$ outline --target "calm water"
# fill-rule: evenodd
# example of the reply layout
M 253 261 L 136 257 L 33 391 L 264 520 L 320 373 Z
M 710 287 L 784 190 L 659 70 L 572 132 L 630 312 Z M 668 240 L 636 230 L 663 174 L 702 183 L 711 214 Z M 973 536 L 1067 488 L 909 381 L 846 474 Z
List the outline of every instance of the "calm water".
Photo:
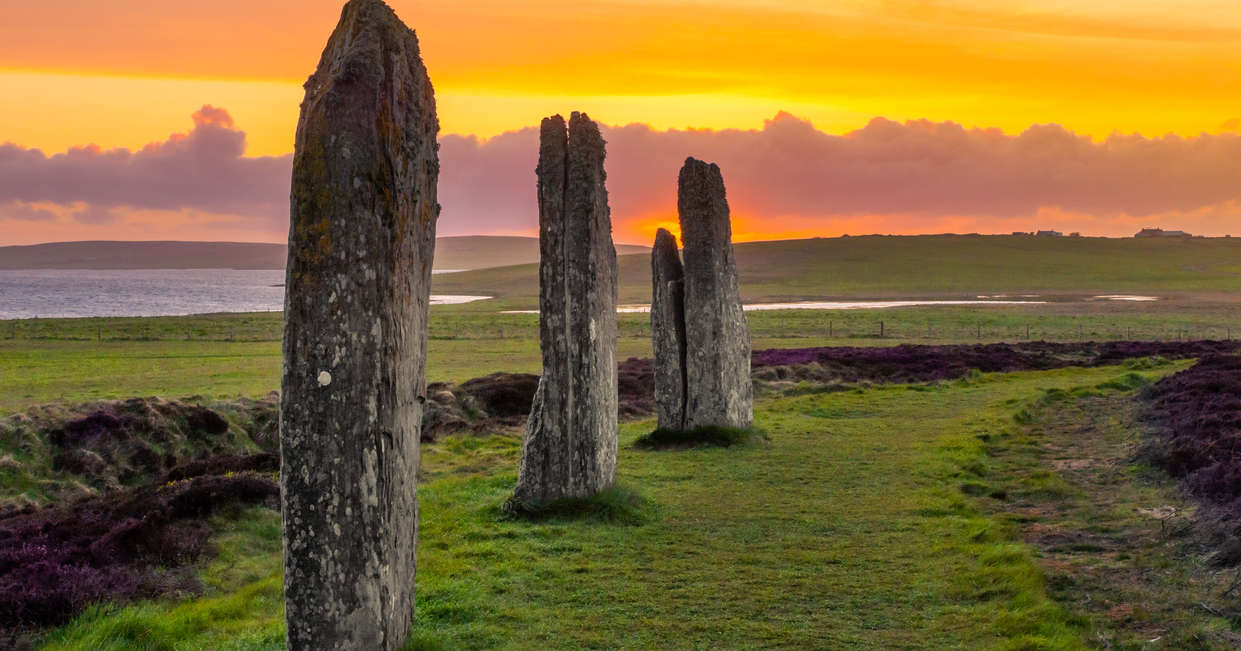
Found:
M 162 316 L 225 312 L 279 311 L 283 308 L 284 270 L 266 270 L 198 269 L 194 270 L 0 270 L 0 319 L 44 317 L 141 316 Z M 475 296 L 432 296 L 432 304 L 468 302 L 488 298 Z
M 865 309 L 885 309 L 901 307 L 930 306 L 993 305 L 1003 306 L 1020 305 L 1046 305 L 1046 301 L 1025 300 L 1021 301 L 999 300 L 909 300 L 907 301 L 812 301 L 748 304 L 743 305 L 743 311 L 798 310 L 842 310 Z M 617 313 L 650 313 L 650 304 L 618 305 Z M 537 314 L 538 310 L 516 310 L 503 312 L 511 314 Z

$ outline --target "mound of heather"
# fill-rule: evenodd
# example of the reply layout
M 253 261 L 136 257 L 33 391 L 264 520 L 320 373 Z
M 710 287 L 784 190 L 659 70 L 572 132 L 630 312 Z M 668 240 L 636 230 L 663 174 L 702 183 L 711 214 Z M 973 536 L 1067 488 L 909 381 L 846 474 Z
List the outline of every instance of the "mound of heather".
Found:
M 178 467 L 215 458 L 250 455 L 261 449 L 272 455 L 278 451 L 277 408 L 274 395 L 266 399 L 211 402 L 192 399 L 182 401 L 153 398 L 95 402 L 71 407 L 49 405 L 33 408 L 0 424 L 0 455 L 8 461 L 0 469 L 0 515 L 49 503 L 62 503 L 160 479 Z M 40 489 L 33 493 L 27 489 L 34 484 Z
M 64 507 L 50 508 L 0 519 L 0 633 L 62 624 L 91 603 L 152 596 L 195 588 L 192 572 L 155 572 L 155 568 L 181 568 L 203 555 L 211 529 L 202 519 L 224 505 L 264 503 L 277 506 L 279 490 L 273 479 L 255 474 L 207 476 L 169 484 L 117 491 Z
M 1203 359 L 1194 366 L 1157 383 L 1147 390 L 1145 418 L 1156 425 L 1160 438 L 1149 455 L 1171 474 L 1179 478 L 1191 494 L 1241 516 L 1241 356 L 1213 355 Z
M 531 374 L 495 373 L 484 377 L 468 380 L 457 387 L 461 392 L 473 398 L 487 415 L 513 424 L 528 415 L 539 381 L 539 376 Z
M 752 362 L 755 378 L 765 380 L 806 380 L 815 381 L 895 383 L 925 382 L 958 378 L 972 372 L 1010 372 L 1053 369 L 1071 366 L 1100 366 L 1143 357 L 1188 358 L 1238 350 L 1237 342 L 1196 341 L 1192 342 L 1093 342 L 1071 343 L 1032 342 L 1013 344 L 946 345 L 901 345 L 893 347 L 836 347 L 762 350 L 754 352 Z
M 169 470 L 165 476 L 165 481 L 174 482 L 207 475 L 226 475 L 243 472 L 277 473 L 280 469 L 280 458 L 278 454 L 267 452 L 248 455 L 223 455 L 179 465 Z
M 472 379 L 454 387 L 444 384 L 434 384 L 428 387 L 430 409 L 424 419 L 424 440 L 434 440 L 436 433 L 456 429 L 469 429 L 478 431 L 492 425 L 514 426 L 522 424 L 530 412 L 540 376 L 529 374 L 495 373 L 484 377 Z M 631 358 L 618 365 L 619 410 L 622 417 L 644 416 L 653 412 L 653 365 L 650 359 Z

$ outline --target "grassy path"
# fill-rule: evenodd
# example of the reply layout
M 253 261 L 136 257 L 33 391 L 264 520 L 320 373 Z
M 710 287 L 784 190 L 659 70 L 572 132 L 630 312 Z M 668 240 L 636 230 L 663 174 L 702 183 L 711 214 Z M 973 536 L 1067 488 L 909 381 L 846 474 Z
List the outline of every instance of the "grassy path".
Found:
M 652 424 L 631 422 L 622 430 L 621 483 L 648 498 L 648 521 L 640 526 L 581 522 L 518 523 L 499 518 L 498 507 L 511 490 L 518 443 L 511 437 L 456 438 L 425 448 L 415 648 L 1001 648 L 1080 647 L 1086 626 L 1049 599 L 1031 547 L 1014 540 L 1002 520 L 979 512 L 969 494 L 988 470 L 982 439 L 1013 428 L 1013 415 L 1051 389 L 1098 385 L 1122 377 L 1131 369 L 1111 367 L 986 376 L 928 387 L 897 386 L 769 399 L 759 405 L 758 420 L 772 442 L 738 449 L 643 453 L 627 446 Z M 254 582 L 237 581 L 187 605 L 155 604 L 92 612 L 54 637 L 66 648 L 125 648 L 143 638 L 150 648 L 206 648 L 219 641 L 212 630 L 244 632 L 250 648 L 280 645 L 279 603 L 253 600 Z M 255 578 L 279 571 L 279 539 L 270 533 L 265 540 L 245 542 Z M 177 626 L 178 618 L 201 617 L 210 604 L 210 624 Z M 1157 377 L 1178 365 L 1143 372 Z M 247 599 L 245 607 L 230 607 L 232 600 Z
M 590 646 L 755 648 L 764 646 L 893 648 L 996 645 L 1011 642 L 1073 644 L 1078 638 L 1058 608 L 1046 599 L 1040 575 L 1026 548 L 993 535 L 992 522 L 971 508 L 961 489 L 985 463 L 978 435 L 1009 426 L 1015 404 L 1038 395 L 1042 389 L 1110 379 L 1120 373 L 1115 369 L 994 376 L 920 390 L 903 386 L 771 400 L 763 404 L 758 417 L 773 443 L 742 449 L 664 453 L 622 451 L 623 480 L 659 505 L 656 520 L 642 527 L 496 523 L 493 508 L 511 487 L 511 475 L 440 480 L 424 490 L 424 540 L 419 604 L 420 639 L 450 647 Z M 650 424 L 627 426 L 624 439 L 631 440 Z

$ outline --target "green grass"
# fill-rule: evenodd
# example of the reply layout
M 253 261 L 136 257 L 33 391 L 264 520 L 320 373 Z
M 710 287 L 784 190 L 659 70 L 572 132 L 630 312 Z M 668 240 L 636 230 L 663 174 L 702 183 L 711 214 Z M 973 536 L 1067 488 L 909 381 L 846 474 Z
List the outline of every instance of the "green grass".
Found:
M 1084 377 L 1078 387 L 1049 387 L 1022 407 L 1022 417 L 987 441 L 988 458 L 980 465 L 978 482 L 988 486 L 977 505 L 1000 519 L 1009 533 L 1031 545 L 1046 576 L 1049 595 L 1084 618 L 1086 637 L 1101 648 L 1235 648 L 1241 644 L 1241 596 L 1230 589 L 1238 573 L 1210 565 L 1211 547 L 1194 534 L 1194 508 L 1172 478 L 1140 461 L 1148 433 L 1137 412 L 1136 391 L 1160 375 L 1187 366 L 1179 361 L 1160 370 L 1139 370 L 1100 382 Z M 1234 613 L 1232 621 L 1220 613 Z
M 17 324 L 17 339 L 7 339 L 11 322 L 0 322 L 0 413 L 20 410 L 34 404 L 157 395 L 176 397 L 199 395 L 211 398 L 258 397 L 279 389 L 281 314 L 270 314 L 136 319 L 57 319 L 23 320 Z M 839 345 L 860 346 L 1024 341 L 1027 337 L 1054 341 L 1203 338 L 1241 337 L 1241 303 L 1203 298 L 1183 298 L 1151 304 L 1084 302 L 1060 302 L 1042 306 L 996 307 L 926 307 L 877 310 L 749 312 L 754 349 Z M 428 381 L 459 382 L 498 371 L 537 373 L 541 366 L 536 315 L 499 315 L 470 306 L 436 306 L 432 311 L 428 359 Z M 651 357 L 649 321 L 645 314 L 622 314 L 617 358 Z M 178 333 L 187 330 L 199 333 L 189 340 Z
M 933 236 L 925 237 L 862 237 L 737 244 L 735 248 L 745 301 L 927 297 L 971 299 L 979 295 L 1037 293 L 1049 304 L 1002 307 L 923 307 L 877 310 L 751 312 L 748 316 L 755 348 L 913 343 L 967 343 L 1037 339 L 1056 341 L 1135 339 L 1221 339 L 1241 333 L 1241 239 L 1147 240 L 1126 239 Z M 0 322 L 0 414 L 39 403 L 148 395 L 227 397 L 263 395 L 279 388 L 281 313 L 152 318 L 29 319 Z M 458 382 L 497 371 L 538 372 L 537 315 L 498 313 L 535 306 L 537 267 L 527 265 L 436 276 L 434 292 L 495 295 L 497 299 L 457 306 L 431 308 L 428 374 L 430 381 Z M 646 303 L 650 296 L 648 255 L 621 256 L 621 303 Z M 622 314 L 617 356 L 651 356 L 649 318 L 642 314 Z M 1083 300 L 1093 295 L 1116 293 L 1154 294 L 1163 298 L 1153 304 Z
M 890 386 L 762 399 L 756 407 L 756 423 L 772 436 L 769 444 L 731 449 L 699 448 L 668 455 L 635 450 L 631 443 L 653 427 L 650 421 L 626 423 L 621 431 L 620 482 L 642 496 L 643 525 L 557 518 L 536 522 L 506 517 L 499 507 L 512 492 L 519 446 L 514 433 L 485 437 L 457 436 L 424 448 L 416 623 L 410 648 L 589 648 L 594 647 L 785 648 L 1082 648 L 1092 639 L 1094 621 L 1072 604 L 1056 600 L 1036 548 L 1024 542 L 1006 514 L 986 503 L 999 488 L 988 447 L 1014 431 L 1017 410 L 1038 408 L 1051 389 L 1069 395 L 1081 387 L 1105 393 L 1134 384 L 1133 373 L 1148 379 L 1181 367 L 1165 364 L 1141 370 L 1126 366 L 981 376 L 917 387 Z M 149 634 L 154 648 L 210 648 L 228 638 L 236 648 L 271 648 L 280 640 L 279 549 L 271 531 L 220 542 L 224 552 L 207 573 L 225 577 L 222 567 L 246 561 L 248 568 L 215 581 L 206 597 L 179 603 L 158 602 L 91 611 L 49 638 L 62 648 L 124 648 Z M 1040 479 L 1023 489 L 1033 497 L 1054 486 Z
M 284 644 L 283 599 L 281 569 L 281 534 L 279 513 L 262 507 L 251 507 L 226 516 L 216 516 L 212 521 L 218 532 L 212 541 L 220 553 L 199 575 L 206 589 L 202 597 L 177 602 L 151 601 L 123 607 L 103 605 L 90 608 L 68 625 L 54 631 L 43 640 L 45 649 L 140 649 L 147 650 L 282 649 Z
M 670 449 L 685 449 L 704 446 L 729 447 L 767 439 L 764 435 L 756 430 L 713 426 L 698 428 L 686 431 L 677 430 L 657 429 L 636 439 L 633 444 L 636 448 L 649 450 Z
M 514 520 L 554 523 L 583 522 L 593 522 L 639 526 L 649 519 L 651 506 L 639 493 L 625 486 L 617 485 L 589 497 L 561 499 L 537 504 L 529 504 L 510 497 L 499 509 L 503 515 Z
M 1110 294 L 1115 293 L 1234 293 L 1241 285 L 1241 240 L 1220 238 L 1181 240 L 1077 238 L 1045 238 L 998 236 L 943 235 L 937 236 L 877 236 L 742 243 L 734 246 L 744 300 L 764 302 L 831 297 L 872 298 L 926 296 L 973 298 L 977 294 L 1030 293 Z M 522 265 L 436 277 L 435 290 L 442 293 L 477 293 L 481 287 L 512 305 L 530 306 L 537 293 L 537 265 Z M 619 256 L 622 303 L 650 302 L 649 255 Z

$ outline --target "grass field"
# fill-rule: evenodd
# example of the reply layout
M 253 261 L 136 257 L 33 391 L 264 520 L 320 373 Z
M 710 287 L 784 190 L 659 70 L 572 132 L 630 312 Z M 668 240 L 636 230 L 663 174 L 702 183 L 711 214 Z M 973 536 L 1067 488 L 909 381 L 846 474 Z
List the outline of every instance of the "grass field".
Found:
M 1241 239 L 1127 239 L 946 235 L 938 236 L 874 236 L 735 244 L 743 300 L 754 302 L 833 298 L 932 297 L 974 297 L 978 295 L 1040 293 L 1075 295 L 1134 293 L 1230 294 L 1241 288 Z M 537 265 L 526 265 L 439 276 L 435 281 L 435 292 L 450 294 L 484 293 L 499 297 L 505 306 L 534 307 L 537 294 Z M 647 255 L 620 256 L 620 302 L 642 303 L 650 301 L 650 261 Z
M 1052 466 L 1031 472 L 1043 459 L 1010 443 L 1005 458 L 994 457 L 993 444 L 1032 436 L 1024 428 L 1051 390 L 1066 395 L 1117 397 L 1132 394 L 1133 388 L 1185 365 L 1164 364 L 1151 368 L 1114 367 L 975 377 L 931 386 L 894 386 L 772 399 L 761 403 L 756 419 L 772 440 L 739 448 L 660 452 L 637 451 L 628 444 L 651 427 L 650 421 L 627 424 L 622 431 L 621 483 L 645 499 L 642 525 L 505 520 L 498 508 L 512 489 L 518 444 L 512 435 L 456 438 L 426 448 L 423 475 L 416 648 L 587 648 L 604 646 L 706 648 L 800 647 L 805 648 L 1079 648 L 1099 639 L 1131 640 L 1130 627 L 1082 609 L 1048 582 L 1039 547 L 1028 544 L 986 482 L 1011 482 L 1016 504 L 1035 495 L 1045 499 L 1066 482 Z M 278 648 L 282 642 L 278 580 L 280 547 L 274 514 L 252 511 L 224 530 L 221 557 L 204 570 L 209 593 L 200 599 L 95 609 L 50 636 L 51 648 Z M 1177 616 L 1175 641 L 1228 628 L 1218 617 L 1192 609 Z M 1176 489 L 1143 487 L 1137 474 L 1122 483 L 1145 504 L 1164 504 Z M 1145 597 L 1160 599 L 1156 583 Z
M 42 319 L 0 323 L 0 413 L 46 402 L 156 395 L 172 396 L 257 397 L 279 389 L 282 319 L 279 313 L 152 318 Z M 749 312 L 754 349 L 835 345 L 873 346 L 906 343 L 972 343 L 1037 339 L 1059 341 L 1137 339 L 1220 339 L 1241 335 L 1241 303 L 1195 301 L 1184 299 L 1153 303 L 1063 302 L 1037 306 L 997 307 L 927 307 L 834 311 L 802 310 Z M 429 381 L 459 382 L 498 371 L 538 373 L 537 315 L 483 313 L 470 306 L 437 306 L 432 309 L 428 370 Z M 618 357 L 651 356 L 648 314 L 621 314 Z
M 1122 339 L 1222 339 L 1241 334 L 1241 239 L 1159 240 L 982 236 L 869 237 L 736 244 L 743 296 L 752 303 L 802 299 L 937 298 L 971 299 L 981 295 L 1038 293 L 1048 304 L 1021 306 L 947 306 L 867 310 L 750 312 L 749 317 L 755 348 L 914 343 L 961 343 L 1039 339 L 1058 341 Z M 229 396 L 265 394 L 279 387 L 280 313 L 154 318 L 0 320 L 0 412 L 39 402 L 144 394 Z M 433 307 L 430 325 L 429 380 L 455 382 L 497 371 L 538 372 L 537 315 L 498 313 L 535 306 L 537 266 L 525 265 L 435 277 L 435 292 L 492 295 L 498 298 L 464 305 Z M 621 256 L 621 303 L 649 302 L 649 257 L 642 254 Z M 619 357 L 650 356 L 648 316 L 641 314 L 620 315 Z M 1089 300 L 1091 296 L 1118 293 L 1156 295 L 1162 300 L 1141 303 Z
M 863 387 L 762 398 L 756 406 L 757 423 L 771 441 L 727 448 L 652 453 L 631 446 L 655 424 L 645 421 L 622 424 L 621 483 L 640 498 L 641 523 L 511 521 L 499 511 L 515 480 L 519 431 L 449 438 L 423 447 L 417 624 L 412 648 L 772 647 L 831 648 L 1227 648 L 1237 625 L 1211 613 L 1231 578 L 1204 566 L 1192 541 L 1165 537 L 1162 507 L 1190 509 L 1169 479 L 1133 458 L 1145 427 L 1134 418 L 1134 396 L 1143 384 L 1188 365 L 1155 360 L 1114 367 L 981 376 L 929 385 Z M 930 238 L 874 237 L 737 245 L 745 294 L 750 301 L 838 298 L 973 297 L 978 294 L 1041 293 L 1048 305 L 748 313 L 755 348 L 1047 340 L 1222 338 L 1241 335 L 1241 246 L 1232 240 L 1152 241 L 947 236 Z M 139 396 L 261 396 L 280 387 L 280 313 L 138 319 L 45 319 L 0 322 L 0 413 L 19 412 L 32 405 Z M 217 556 L 201 568 L 202 596 L 94 608 L 43 640 L 58 649 L 274 649 L 283 646 L 278 513 L 251 507 L 215 519 Z M 496 301 L 432 308 L 428 380 L 458 382 L 497 371 L 538 373 L 537 315 L 497 313 L 532 304 L 534 266 L 437 276 L 436 292 L 495 294 Z M 650 356 L 648 316 L 621 314 L 618 356 Z M 622 303 L 648 301 L 647 256 L 622 257 Z M 1114 293 L 1157 294 L 1155 303 L 1089 301 L 1089 296 Z

